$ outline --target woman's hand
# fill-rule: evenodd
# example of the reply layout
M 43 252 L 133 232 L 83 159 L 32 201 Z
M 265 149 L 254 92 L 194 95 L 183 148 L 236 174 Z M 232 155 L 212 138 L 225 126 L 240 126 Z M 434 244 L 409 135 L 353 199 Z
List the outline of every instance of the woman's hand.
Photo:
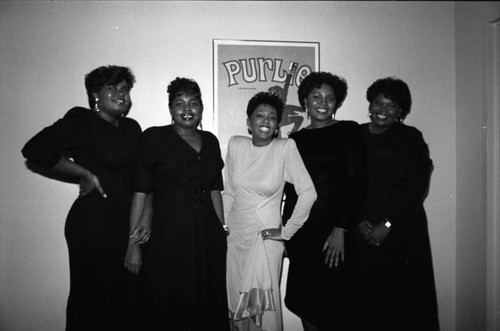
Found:
M 358 233 L 364 238 L 362 239 L 368 240 L 369 238 L 369 236 L 372 230 L 372 223 L 367 220 L 363 220 L 365 221 L 360 222 L 357 227 Z
M 281 241 L 285 240 L 281 237 L 281 229 L 279 228 L 268 228 L 260 231 L 260 233 L 263 239 L 266 240 L 274 240 Z
M 106 193 L 105 193 L 100 184 L 99 179 L 95 175 L 85 168 L 81 166 L 64 156 L 61 156 L 59 161 L 55 166 L 51 168 L 55 172 L 75 177 L 80 178 L 79 187 L 79 196 L 84 196 L 89 194 L 95 189 L 105 198 L 107 197 Z
M 134 274 L 138 274 L 142 265 L 142 254 L 140 246 L 129 242 L 129 243 L 126 254 L 124 264 L 125 268 L 130 272 Z
M 325 259 L 325 264 L 330 270 L 333 267 L 337 268 L 344 260 L 345 255 L 344 254 L 344 229 L 336 227 L 335 226 L 331 233 L 326 240 L 322 250 L 324 253 L 326 250 Z
M 151 233 L 151 231 L 148 226 L 146 226 L 142 224 L 138 224 L 132 233 L 129 238 L 130 243 L 135 245 L 139 244 L 143 244 L 147 242 L 149 240 Z
M 390 229 L 382 222 L 372 225 L 371 231 L 366 240 L 367 240 L 370 245 L 376 246 L 380 246 L 387 237 L 389 235 Z
M 79 185 L 79 196 L 85 196 L 92 192 L 92 190 L 96 189 L 104 198 L 107 198 L 107 196 L 100 184 L 99 179 L 95 175 L 90 172 L 88 172 L 83 176 L 81 177 Z

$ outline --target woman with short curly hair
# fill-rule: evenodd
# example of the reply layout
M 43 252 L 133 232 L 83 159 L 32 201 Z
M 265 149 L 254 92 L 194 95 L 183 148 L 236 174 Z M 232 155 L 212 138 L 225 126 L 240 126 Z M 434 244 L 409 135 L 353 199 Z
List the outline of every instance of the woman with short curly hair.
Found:
M 148 128 L 142 135 L 137 160 L 131 216 L 131 240 L 127 256 L 127 268 L 141 276 L 141 330 L 180 330 L 203 331 L 207 330 L 222 331 L 229 330 L 225 274 L 227 246 L 221 192 L 223 188 L 222 169 L 224 165 L 218 140 L 212 133 L 199 129 L 203 112 L 202 96 L 198 84 L 190 78 L 178 77 L 168 85 L 168 107 L 173 124 Z M 148 196 L 152 196 L 153 203 L 152 218 L 142 218 L 142 212 L 147 203 Z M 141 232 L 135 241 L 136 230 Z M 140 241 L 148 241 L 139 246 Z
M 367 148 L 368 181 L 366 198 L 357 228 L 358 236 L 357 254 L 358 260 L 355 281 L 355 313 L 365 318 L 354 320 L 355 330 L 383 329 L 388 331 L 405 330 L 411 331 L 424 330 L 435 331 L 439 329 L 436 293 L 427 218 L 424 205 L 433 166 L 428 146 L 419 130 L 403 123 L 410 111 L 412 101 L 410 90 L 405 81 L 395 77 L 386 77 L 375 81 L 367 90 L 366 96 L 370 118 L 370 122 L 363 124 L 362 129 Z
M 64 117 L 44 129 L 27 142 L 22 151 L 23 155 L 31 162 L 55 172 L 73 177 L 80 182 L 79 196 L 72 205 L 66 221 L 65 232 L 69 253 L 70 275 L 70 290 L 67 306 L 66 330 L 133 330 L 135 325 L 135 276 L 128 272 L 123 266 L 128 240 L 128 229 L 134 159 L 141 132 L 139 124 L 134 120 L 126 117 L 132 104 L 130 92 L 135 82 L 135 77 L 128 67 L 110 65 L 96 68 L 84 77 L 90 109 L 76 106 L 67 112 Z
M 326 72 L 312 72 L 301 82 L 298 91 L 299 102 L 310 118 L 310 126 L 289 135 L 295 141 L 307 169 L 315 185 L 318 197 L 305 224 L 286 245 L 289 261 L 289 267 L 285 303 L 290 310 L 300 317 L 305 331 L 326 330 L 346 330 L 351 322 L 349 315 L 349 295 L 348 288 L 352 277 L 354 261 L 354 229 L 363 201 L 365 178 L 365 151 L 363 137 L 359 124 L 353 121 L 335 119 L 335 115 L 345 100 L 347 93 L 347 83 L 342 77 Z M 294 188 L 290 183 L 285 188 L 286 197 L 283 220 L 287 220 L 295 205 L 296 197 Z
M 294 141 L 290 139 L 277 138 L 278 128 L 284 108 L 283 103 L 278 96 L 265 92 L 259 92 L 249 100 L 247 108 L 247 124 L 250 137 L 234 136 L 230 138 L 226 159 L 224 201 L 224 208 L 231 231 L 228 240 L 227 283 L 230 315 L 234 326 L 240 331 L 251 330 L 281 331 L 283 329 L 279 283 L 284 249 L 283 242 L 289 240 L 303 224 L 316 197 L 315 189 L 301 159 Z M 281 225 L 280 206 L 285 182 L 294 183 L 297 191 L 297 205 L 286 226 Z

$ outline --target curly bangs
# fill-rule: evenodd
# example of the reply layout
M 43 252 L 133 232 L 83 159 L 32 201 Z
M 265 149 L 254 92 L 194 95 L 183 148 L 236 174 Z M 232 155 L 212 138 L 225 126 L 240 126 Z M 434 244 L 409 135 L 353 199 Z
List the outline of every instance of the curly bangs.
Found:
M 195 97 L 199 101 L 202 108 L 203 108 L 202 96 L 201 91 L 197 82 L 188 78 L 184 78 L 178 77 L 169 83 L 167 90 L 169 100 L 168 103 L 169 107 L 171 107 L 175 98 L 182 95 L 189 95 Z
M 95 100 L 93 93 L 97 93 L 105 86 L 113 86 L 118 84 L 123 81 L 125 81 L 127 85 L 131 90 L 135 82 L 135 77 L 129 68 L 121 66 L 111 65 L 106 66 L 102 66 L 95 69 L 85 75 L 85 85 L 87 93 L 90 108 L 94 108 Z
M 336 104 L 336 109 L 341 107 L 347 95 L 348 86 L 346 80 L 340 76 L 334 75 L 328 72 L 312 72 L 303 79 L 297 91 L 298 95 L 299 102 L 303 110 L 306 110 L 305 100 L 308 96 L 311 91 L 315 88 L 320 88 L 324 84 L 330 86 L 335 94 Z
M 410 113 L 412 101 L 411 94 L 410 90 L 408 86 L 403 80 L 393 77 L 388 77 L 382 79 L 376 80 L 367 90 L 366 95 L 367 101 L 371 104 L 376 97 L 381 94 L 386 98 L 398 103 L 401 109 L 401 119 L 404 120 L 406 116 Z
M 249 119 L 257 107 L 263 104 L 268 105 L 275 109 L 277 114 L 278 125 L 280 123 L 283 115 L 284 107 L 283 101 L 277 95 L 266 92 L 259 92 L 250 99 L 248 103 L 246 113 Z

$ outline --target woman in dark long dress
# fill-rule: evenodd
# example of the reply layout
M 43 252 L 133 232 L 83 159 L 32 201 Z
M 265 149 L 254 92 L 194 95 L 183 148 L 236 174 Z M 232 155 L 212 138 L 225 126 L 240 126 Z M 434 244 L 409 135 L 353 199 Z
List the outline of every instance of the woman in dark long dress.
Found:
M 126 117 L 131 106 L 130 90 L 136 80 L 128 68 L 116 66 L 98 67 L 85 76 L 85 82 L 90 108 L 75 107 L 68 111 L 64 117 L 35 135 L 23 148 L 22 153 L 30 161 L 60 174 L 73 176 L 80 180 L 80 195 L 73 204 L 66 221 L 65 232 L 69 251 L 70 273 L 70 292 L 67 307 L 66 330 L 133 330 L 136 277 L 125 269 L 123 263 L 128 242 L 130 202 L 132 195 L 131 185 L 136 151 L 142 130 L 135 120 Z
M 410 111 L 411 105 L 411 95 L 407 84 L 400 79 L 389 77 L 375 81 L 367 90 L 367 99 L 370 104 L 369 109 L 371 122 L 362 125 L 367 147 L 368 178 L 367 195 L 361 220 L 359 224 L 358 256 L 359 260 L 355 285 L 356 293 L 356 314 L 363 317 L 356 320 L 357 330 L 439 330 L 436 295 L 427 220 L 423 205 L 429 183 L 432 162 L 429 156 L 429 150 L 420 131 L 415 128 L 402 123 Z
M 298 90 L 299 101 L 302 107 L 310 115 L 311 125 L 289 136 L 295 141 L 307 169 L 314 183 L 318 196 L 307 221 L 291 240 L 286 243 L 289 265 L 285 302 L 288 309 L 300 317 L 305 330 L 345 330 L 350 322 L 348 316 L 349 309 L 348 288 L 352 273 L 355 223 L 363 201 L 365 171 L 364 167 L 365 151 L 363 137 L 359 125 L 353 121 L 335 121 L 335 113 L 341 106 L 347 94 L 347 83 L 340 77 L 324 72 L 313 72 L 303 80 Z M 288 184 L 285 191 L 286 197 L 283 219 L 287 219 L 295 204 L 296 195 L 293 186 Z
M 201 119 L 203 108 L 200 89 L 196 82 L 185 78 L 176 78 L 168 87 L 170 112 L 173 120 L 172 125 L 148 128 L 142 135 L 138 157 L 134 196 L 132 204 L 131 221 L 132 237 L 135 229 L 141 229 L 143 234 L 151 232 L 149 241 L 141 246 L 129 245 L 129 264 L 132 269 L 140 266 L 142 315 L 142 330 L 160 330 L 223 331 L 229 329 L 229 320 L 225 279 L 227 246 L 223 215 L 221 191 L 223 187 L 222 174 L 223 163 L 217 138 L 211 133 L 197 129 Z M 152 225 L 148 224 L 148 218 L 141 218 L 143 207 L 150 192 L 153 197 L 153 210 Z

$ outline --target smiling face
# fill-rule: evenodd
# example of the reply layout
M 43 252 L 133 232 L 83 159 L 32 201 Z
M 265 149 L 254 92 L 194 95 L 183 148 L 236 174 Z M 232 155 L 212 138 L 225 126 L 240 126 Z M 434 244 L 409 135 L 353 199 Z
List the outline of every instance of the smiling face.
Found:
M 103 87 L 98 93 L 94 93 L 94 97 L 97 99 L 96 105 L 99 111 L 100 116 L 107 120 L 114 120 L 118 118 L 126 115 L 130 109 L 131 105 L 130 89 L 124 80 L 116 85 L 108 85 Z
M 337 108 L 336 96 L 332 88 L 328 84 L 323 84 L 320 88 L 316 88 L 312 89 L 305 100 L 306 108 L 310 115 L 311 123 L 315 126 L 320 126 L 327 123 L 331 121 L 334 114 Z
M 175 125 L 185 129 L 195 129 L 198 125 L 201 120 L 203 108 L 201 103 L 199 99 L 193 95 L 187 94 L 182 94 L 175 97 L 170 107 L 170 112 Z
M 383 94 L 379 94 L 371 103 L 369 107 L 370 117 L 371 122 L 370 129 L 373 133 L 381 133 L 385 131 L 397 121 L 401 114 L 401 108 L 398 103 L 390 99 L 386 98 Z
M 254 145 L 260 147 L 268 145 L 273 139 L 275 134 L 278 127 L 278 117 L 276 109 L 266 104 L 261 104 L 254 110 L 251 116 L 247 121 L 247 124 L 252 133 L 252 141 Z

